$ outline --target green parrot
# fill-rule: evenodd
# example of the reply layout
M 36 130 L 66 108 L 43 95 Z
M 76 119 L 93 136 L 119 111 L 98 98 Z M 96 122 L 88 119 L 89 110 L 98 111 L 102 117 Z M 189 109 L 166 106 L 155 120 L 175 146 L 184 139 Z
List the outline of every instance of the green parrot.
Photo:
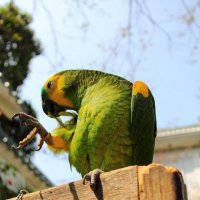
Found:
M 73 165 L 82 176 L 95 169 L 99 169 L 103 171 L 108 171 L 132 165 L 147 165 L 151 163 L 153 158 L 155 139 L 157 131 L 156 122 L 155 104 L 153 96 L 150 90 L 146 84 L 140 81 L 135 82 L 134 84 L 125 79 L 118 76 L 93 70 L 67 70 L 55 74 L 48 79 L 42 88 L 41 94 L 42 98 L 42 106 L 44 111 L 48 116 L 57 119 L 60 125 L 50 135 L 46 130 L 35 118 L 24 113 L 17 113 L 13 118 L 19 117 L 24 124 L 37 127 L 31 137 L 27 137 L 19 146 L 19 149 L 29 142 L 30 138 L 33 138 L 37 131 L 41 136 L 41 141 L 39 146 L 40 148 L 45 140 L 50 149 L 56 152 L 69 152 L 69 164 Z M 59 118 L 62 116 L 68 116 L 72 117 L 68 121 L 64 122 Z

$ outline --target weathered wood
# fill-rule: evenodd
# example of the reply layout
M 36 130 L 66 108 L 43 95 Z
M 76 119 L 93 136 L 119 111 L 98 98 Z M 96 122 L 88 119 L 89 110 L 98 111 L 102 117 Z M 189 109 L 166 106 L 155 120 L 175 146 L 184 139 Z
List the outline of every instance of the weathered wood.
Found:
M 163 200 L 187 200 L 186 189 L 181 173 L 176 169 L 171 167 L 167 167 L 159 164 L 152 164 L 148 166 L 139 166 L 138 169 L 138 174 L 139 194 L 140 200 L 158 200 L 156 199 Z
M 29 194 L 23 196 L 22 200 L 67 200 L 79 200 L 83 199 L 92 200 L 115 200 L 119 199 L 142 200 L 178 200 L 187 200 L 185 185 L 184 184 L 181 173 L 176 169 L 157 164 L 152 164 L 148 166 L 132 166 L 104 173 L 100 175 L 100 180 L 97 186 L 97 189 L 95 193 L 90 189 L 89 183 L 83 186 L 82 181 L 78 181 L 67 184 L 62 185 L 39 191 Z M 14 200 L 15 198 L 11 199 Z

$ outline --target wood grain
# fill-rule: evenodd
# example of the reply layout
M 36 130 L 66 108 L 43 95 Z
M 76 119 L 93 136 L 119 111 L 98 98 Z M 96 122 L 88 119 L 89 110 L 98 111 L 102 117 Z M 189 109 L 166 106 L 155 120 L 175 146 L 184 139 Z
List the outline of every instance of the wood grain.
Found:
M 100 181 L 98 182 L 97 189 L 95 193 L 91 190 L 88 182 L 86 182 L 86 185 L 83 185 L 82 181 L 78 181 L 67 184 L 62 185 L 28 194 L 23 196 L 22 200 L 67 200 L 97 200 L 95 199 L 102 200 L 116 200 L 116 196 L 119 199 L 123 199 L 138 200 L 138 196 L 137 173 L 137 166 L 129 166 L 131 167 L 124 168 L 109 172 L 104 173 L 100 175 Z M 15 200 L 16 198 L 11 199 Z
M 39 191 L 29 194 L 23 196 L 22 200 L 86 200 L 119 200 L 175 200 L 187 200 L 186 190 L 181 173 L 177 169 L 169 167 L 164 166 L 159 164 L 153 164 L 146 166 L 132 166 L 115 170 L 110 172 L 102 173 L 95 192 L 91 190 L 88 182 L 84 186 L 82 181 L 78 181 L 67 184 L 62 185 Z M 16 198 L 11 199 L 15 200 Z
M 163 200 L 187 200 L 186 189 L 181 173 L 176 169 L 171 167 L 167 167 L 163 165 L 154 163 L 148 166 L 139 166 L 138 169 L 138 178 L 139 192 L 140 200 L 156 200 L 154 199 Z

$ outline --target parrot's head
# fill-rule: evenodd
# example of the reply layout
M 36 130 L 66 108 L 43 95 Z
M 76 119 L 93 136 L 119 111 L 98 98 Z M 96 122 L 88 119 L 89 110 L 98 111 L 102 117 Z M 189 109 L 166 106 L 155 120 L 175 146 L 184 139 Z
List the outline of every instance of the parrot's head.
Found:
M 59 73 L 61 74 L 56 74 L 52 76 L 47 80 L 42 88 L 41 94 L 42 98 L 42 107 L 45 114 L 51 117 L 57 117 L 60 115 L 58 114 L 65 111 L 68 109 L 73 109 L 73 105 L 71 101 L 66 95 L 64 92 L 65 90 L 66 85 L 65 82 L 66 82 L 65 77 L 63 73 Z

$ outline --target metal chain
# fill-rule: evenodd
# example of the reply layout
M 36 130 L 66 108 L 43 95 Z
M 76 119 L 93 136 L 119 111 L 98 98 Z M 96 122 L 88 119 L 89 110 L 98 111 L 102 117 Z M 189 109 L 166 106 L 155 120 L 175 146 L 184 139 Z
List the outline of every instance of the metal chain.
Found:
M 17 197 L 16 196 L 16 200 L 22 200 L 22 198 L 25 194 L 29 193 L 27 190 L 24 189 L 20 190 L 20 191 Z

